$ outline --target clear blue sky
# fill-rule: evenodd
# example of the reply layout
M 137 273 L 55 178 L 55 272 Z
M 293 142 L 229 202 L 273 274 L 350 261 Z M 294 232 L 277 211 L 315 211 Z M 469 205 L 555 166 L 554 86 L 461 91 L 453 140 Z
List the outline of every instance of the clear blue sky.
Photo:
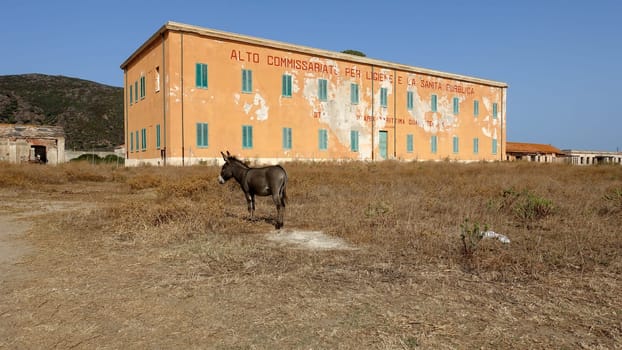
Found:
M 400 1 L 340 1 L 336 0 L 290 1 L 261 0 L 229 1 L 125 1 L 109 0 L 53 1 L 5 0 L 0 7 L 0 75 L 36 73 L 74 77 L 122 87 L 123 75 L 120 64 L 168 20 L 333 51 L 357 49 L 372 58 L 499 81 L 508 83 L 507 125 L 509 141 L 551 144 L 561 149 L 622 150 L 622 9 L 622 0 L 479 1 L 408 0 Z

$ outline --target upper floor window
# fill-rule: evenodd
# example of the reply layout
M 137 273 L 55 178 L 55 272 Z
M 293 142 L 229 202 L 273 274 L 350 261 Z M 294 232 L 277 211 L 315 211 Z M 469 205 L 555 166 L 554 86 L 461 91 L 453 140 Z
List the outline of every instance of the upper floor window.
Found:
M 474 100 L 473 107 L 473 114 L 476 118 L 479 114 L 479 102 L 478 100 Z
M 351 83 L 350 95 L 352 104 L 358 104 L 359 102 L 359 85 L 355 83 Z
M 411 91 L 407 91 L 407 109 L 409 110 L 413 110 L 414 106 L 414 93 Z
M 146 94 L 146 80 L 145 76 L 141 76 L 140 79 L 140 98 L 141 100 L 145 98 Z
M 459 114 L 459 99 L 458 97 L 454 97 L 453 100 L 453 114 L 455 115 Z
M 381 107 L 387 107 L 388 103 L 388 89 L 386 88 L 381 88 L 380 91 L 380 103 Z
M 252 71 L 247 69 L 243 69 L 242 72 L 242 92 L 249 93 L 251 93 L 253 89 L 252 84 Z
M 432 96 L 431 94 L 431 111 L 433 112 L 437 112 L 437 95 L 433 94 Z
M 202 88 L 207 89 L 208 87 L 208 65 L 203 63 L 196 63 L 195 70 L 195 79 L 196 87 L 198 88 Z
M 292 95 L 292 76 L 285 73 L 282 77 L 282 96 L 285 97 L 291 97 Z
M 327 84 L 327 80 L 325 79 L 319 79 L 318 82 L 318 99 L 321 101 L 327 101 L 328 99 Z
M 498 105 L 497 103 L 493 103 L 493 119 L 497 119 L 498 117 Z

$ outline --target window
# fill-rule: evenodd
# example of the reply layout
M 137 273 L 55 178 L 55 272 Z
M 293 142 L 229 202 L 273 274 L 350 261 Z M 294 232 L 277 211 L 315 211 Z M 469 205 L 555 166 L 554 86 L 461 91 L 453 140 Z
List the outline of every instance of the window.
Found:
M 407 91 L 407 109 L 409 110 L 413 110 L 414 106 L 414 93 L 411 91 Z
M 497 143 L 497 139 L 493 139 L 492 142 L 492 154 L 497 154 L 497 148 L 498 144 Z
M 139 151 L 139 143 L 140 145 L 139 136 L 139 131 L 135 131 L 135 150 L 138 151 Z
M 242 128 L 242 146 L 244 149 L 248 149 L 253 147 L 253 131 L 252 126 L 247 125 L 243 125 Z
M 328 135 L 326 129 L 320 129 L 319 132 L 319 149 L 322 150 L 327 150 Z
M 292 95 L 292 76 L 285 73 L 282 77 L 282 96 L 285 97 L 291 97 Z
M 134 97 L 135 95 L 134 101 L 137 102 L 138 102 L 139 98 L 138 81 L 135 81 L 134 86 Z
M 431 111 L 433 112 L 437 112 L 437 95 L 433 94 L 432 96 L 431 94 Z
M 147 138 L 146 129 L 144 128 L 142 129 L 141 130 L 141 150 L 144 151 L 146 150 L 147 142 Z
M 407 134 L 406 145 L 407 153 L 413 153 L 414 149 L 414 139 L 413 134 Z
M 292 129 L 287 127 L 286 127 L 282 129 L 282 139 L 283 149 L 287 150 L 291 150 L 292 146 Z
M 453 114 L 455 115 L 459 114 L 459 99 L 458 97 L 454 97 L 453 100 Z
M 134 133 L 132 132 L 130 132 L 130 152 L 133 152 L 134 150 Z
M 196 126 L 196 130 L 197 134 L 196 143 L 197 147 L 208 147 L 208 124 L 206 123 L 197 123 Z
M 493 119 L 497 119 L 498 115 L 498 105 L 497 103 L 493 103 Z
M 196 87 L 198 88 L 202 88 L 207 89 L 208 87 L 208 65 L 203 63 L 196 63 L 195 70 L 195 79 Z
M 247 69 L 243 69 L 242 72 L 242 92 L 247 93 L 251 93 L 253 89 L 252 84 L 252 71 Z
M 133 87 L 130 83 L 129 88 L 129 102 L 131 106 L 133 103 Z
M 355 83 L 351 83 L 351 103 L 354 104 L 358 104 L 359 102 L 359 85 Z
M 381 107 L 387 107 L 388 103 L 388 95 L 387 97 L 388 92 L 387 88 L 381 88 L 380 91 L 380 103 Z
M 473 153 L 476 154 L 479 152 L 479 140 L 478 138 L 474 138 L 473 141 Z
M 435 135 L 433 136 L 431 136 L 431 152 L 433 153 L 437 153 L 437 149 L 438 143 L 437 136 Z
M 141 76 L 140 79 L 140 98 L 141 100 L 145 98 L 146 94 L 146 80 L 145 76 Z
M 156 149 L 160 149 L 161 147 L 161 129 L 160 124 L 157 124 L 156 127 Z
M 476 118 L 479 114 L 479 102 L 478 100 L 474 100 L 473 107 L 473 113 Z
M 319 79 L 318 82 L 318 99 L 321 101 L 327 101 L 328 99 L 327 86 L 327 80 L 325 79 Z
M 459 140 L 458 136 L 453 136 L 453 153 L 458 153 L 459 151 Z
M 351 130 L 351 151 L 356 152 L 358 152 L 359 148 L 359 132 L 354 130 Z

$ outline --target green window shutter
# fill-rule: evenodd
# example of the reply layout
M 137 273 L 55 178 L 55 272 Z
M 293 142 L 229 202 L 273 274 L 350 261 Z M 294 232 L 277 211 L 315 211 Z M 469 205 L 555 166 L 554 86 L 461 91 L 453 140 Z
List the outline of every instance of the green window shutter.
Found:
M 453 139 L 453 153 L 458 153 L 459 151 L 459 141 L 458 136 L 454 136 Z
M 133 152 L 134 150 L 134 135 L 131 131 L 130 133 L 130 152 Z
M 407 151 L 408 153 L 412 153 L 414 150 L 414 138 L 412 134 L 408 134 L 407 137 Z
M 359 102 L 359 88 L 358 84 L 354 83 L 351 83 L 351 103 L 354 104 L 358 104 Z
M 197 130 L 197 146 L 200 147 L 208 147 L 208 124 L 206 123 L 198 123 L 196 124 Z
M 407 109 L 409 110 L 413 110 L 414 106 L 414 93 L 411 91 L 407 91 Z
M 252 72 L 251 70 L 243 69 L 242 72 L 242 92 L 251 93 L 253 88 L 252 87 Z
M 437 154 L 437 136 L 435 135 L 433 136 L 431 136 L 431 152 L 435 154 L 436 152 Z
M 327 150 L 327 130 L 325 129 L 320 129 L 319 132 L 319 149 L 322 150 Z
M 147 140 L 146 130 L 144 127 L 141 131 L 142 137 L 141 148 L 143 151 L 146 150 Z
M 292 149 L 292 129 L 287 127 L 282 129 L 282 141 L 283 149 L 288 150 Z
M 139 99 L 138 81 L 135 81 L 134 86 L 134 93 L 135 97 L 134 99 L 137 103 Z
M 318 97 L 320 101 L 327 101 L 328 99 L 327 86 L 327 80 L 325 79 L 319 79 L 318 82 Z
M 139 131 L 137 131 L 139 130 L 135 131 L 135 150 L 139 152 L 140 146 Z
M 130 105 L 134 104 L 133 103 L 133 87 L 130 83 L 129 88 L 129 97 Z
M 387 88 L 381 88 L 380 91 L 380 105 L 383 107 L 387 107 L 388 103 L 388 92 Z
M 195 83 L 196 87 L 200 88 L 204 88 L 207 89 L 208 87 L 208 68 L 207 64 L 201 63 L 196 63 L 195 68 Z
M 291 97 L 292 95 L 292 76 L 290 75 L 284 74 L 282 77 L 282 96 L 285 97 Z
M 140 98 L 143 99 L 145 98 L 146 94 L 146 83 L 145 76 L 141 76 L 140 79 Z
M 242 135 L 243 143 L 242 147 L 245 149 L 249 149 L 253 147 L 253 137 L 252 126 L 246 125 L 244 125 L 242 131 L 243 131 Z
M 161 131 L 160 124 L 157 124 L 156 127 L 156 149 L 160 149 L 161 145 Z
M 458 97 L 454 97 L 453 100 L 453 114 L 455 115 L 459 114 L 459 99 Z
M 476 118 L 479 114 L 479 102 L 478 100 L 474 100 L 474 104 L 473 106 L 474 108 L 473 113 Z
M 479 140 L 478 138 L 474 138 L 473 141 L 473 153 L 476 154 L 479 152 Z
M 351 130 L 351 151 L 358 152 L 359 150 L 359 132 L 354 130 Z
M 498 115 L 498 105 L 497 103 L 493 103 L 493 119 L 497 119 Z
M 437 95 L 433 94 L 432 96 L 431 94 L 431 111 L 433 112 L 437 112 Z
M 492 154 L 497 154 L 497 148 L 498 146 L 497 139 L 493 139 L 492 142 Z

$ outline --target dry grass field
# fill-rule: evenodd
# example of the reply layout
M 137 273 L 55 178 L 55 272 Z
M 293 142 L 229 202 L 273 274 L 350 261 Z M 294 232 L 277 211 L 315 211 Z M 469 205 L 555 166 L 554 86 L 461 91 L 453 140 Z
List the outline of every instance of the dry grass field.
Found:
M 256 221 L 249 221 L 243 194 L 236 183 L 217 184 L 218 166 L 117 168 L 109 166 L 74 163 L 57 166 L 23 166 L 2 164 L 0 172 L 0 213 L 7 231 L 28 223 L 26 232 L 11 239 L 22 242 L 23 254 L 0 268 L 0 349 L 402 349 L 622 349 L 622 167 L 550 165 L 518 163 L 455 164 L 451 163 L 285 163 L 289 176 L 285 229 L 274 232 L 275 209 L 269 198 L 257 198 Z M 508 236 L 510 244 L 478 235 L 487 229 Z

